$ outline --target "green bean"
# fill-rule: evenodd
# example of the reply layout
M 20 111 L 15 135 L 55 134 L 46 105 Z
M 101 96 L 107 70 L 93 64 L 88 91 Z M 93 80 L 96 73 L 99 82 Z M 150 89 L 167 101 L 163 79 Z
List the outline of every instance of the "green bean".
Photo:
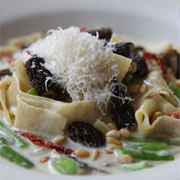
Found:
M 164 150 L 168 149 L 168 145 L 166 143 L 162 142 L 157 142 L 157 143 L 143 144 L 133 145 L 134 148 L 142 150 L 155 151 Z
M 34 88 L 30 89 L 27 93 L 31 95 L 38 95 Z
M 170 82 L 168 86 L 169 86 L 169 87 L 174 93 L 179 99 L 180 97 L 180 88 L 177 86 L 172 82 Z
M 140 170 L 145 168 L 148 167 L 148 163 L 145 161 L 141 161 L 136 163 L 126 164 L 122 165 L 122 167 L 126 170 L 132 170 L 130 171 Z
M 173 145 L 180 146 L 180 138 L 170 138 L 168 139 L 164 139 L 163 143 L 164 142 L 168 144 L 171 145 Z
M 77 166 L 76 162 L 72 159 L 64 158 L 60 159 L 58 159 L 53 162 L 53 165 L 56 170 L 61 173 L 66 174 L 76 174 L 77 172 Z
M 0 145 L 5 144 L 6 144 L 6 142 L 5 138 L 0 137 Z
M 156 142 L 163 142 L 168 144 L 169 145 L 175 145 L 180 146 L 180 138 L 129 138 L 126 140 L 134 142 L 148 143 L 151 142 L 149 143 Z
M 6 145 L 1 145 L 0 148 L 0 155 L 5 158 L 14 163 L 25 168 L 29 168 L 30 169 L 34 167 L 34 164 L 30 161 L 18 153 L 8 146 Z
M 12 137 L 15 142 L 16 146 L 22 148 L 27 147 L 28 144 L 21 138 L 15 133 L 11 130 L 5 126 L 6 125 L 1 122 L 3 121 L 0 121 L 0 130 L 1 130 L 7 134 L 8 136 Z
M 151 153 L 143 151 L 131 151 L 123 149 L 116 149 L 118 150 L 114 150 L 114 153 L 116 157 L 121 156 L 123 154 L 128 154 L 132 156 L 132 157 L 136 159 L 148 160 L 161 161 L 159 160 L 163 161 L 174 160 L 174 156 L 161 156 L 154 153 Z

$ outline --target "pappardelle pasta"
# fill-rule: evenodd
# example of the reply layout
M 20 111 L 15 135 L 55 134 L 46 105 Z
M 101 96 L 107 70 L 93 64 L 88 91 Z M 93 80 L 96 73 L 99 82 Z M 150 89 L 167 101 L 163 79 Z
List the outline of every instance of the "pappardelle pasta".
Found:
M 150 52 L 147 48 L 138 46 L 132 42 L 124 42 L 109 28 L 86 30 L 86 28 L 72 27 L 65 29 L 60 28 L 48 31 L 47 37 L 39 33 L 10 40 L 6 46 L 0 47 L 0 148 L 0 155 L 5 158 L 25 168 L 35 168 L 43 172 L 67 174 L 88 174 L 99 173 L 106 174 L 145 169 L 160 164 L 164 161 L 172 160 L 179 155 L 180 135 L 180 59 L 179 50 L 171 45 L 158 52 Z

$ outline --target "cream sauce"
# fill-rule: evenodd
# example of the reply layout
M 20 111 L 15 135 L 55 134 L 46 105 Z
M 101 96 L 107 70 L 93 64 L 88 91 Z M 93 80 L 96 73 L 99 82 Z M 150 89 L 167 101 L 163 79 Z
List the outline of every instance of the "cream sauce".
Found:
M 57 153 L 55 150 L 52 150 L 34 145 L 30 142 L 29 141 L 29 146 L 26 148 L 21 149 L 16 147 L 11 139 L 9 139 L 9 143 L 15 151 L 19 152 L 21 154 L 27 158 L 35 164 L 35 166 L 34 170 L 44 173 L 60 174 L 53 168 L 52 163 L 54 159 L 59 158 L 66 157 L 65 155 Z M 127 173 L 127 171 L 123 170 L 121 164 L 118 163 L 114 155 L 112 154 L 105 154 L 104 152 L 104 148 L 100 148 L 98 149 L 100 152 L 100 156 L 97 160 L 93 161 L 92 157 L 84 158 L 76 158 L 80 161 L 87 163 L 89 166 L 94 167 L 98 169 L 106 171 L 110 173 Z M 92 152 L 94 148 L 91 148 L 83 146 L 77 143 L 72 142 L 71 140 L 67 139 L 67 141 L 62 145 L 68 148 L 70 148 L 74 150 L 80 149 L 81 150 L 86 150 L 90 152 L 91 153 Z M 171 154 L 176 156 L 174 157 L 180 159 L 180 147 L 170 146 L 170 150 L 162 151 L 158 152 L 159 155 L 164 155 Z M 157 161 L 148 161 L 149 165 L 153 167 L 169 162 Z M 5 68 L 9 65 L 4 58 L 3 60 L 0 60 L 0 70 Z M 49 162 L 41 163 L 40 161 L 43 157 L 47 156 L 51 158 L 47 161 Z M 4 159 L 0 157 L 0 163 L 5 161 Z M 95 173 L 96 172 L 92 172 L 91 174 Z M 123 145 L 126 146 L 126 144 Z M 13 108 L 12 111 L 14 110 Z
M 30 160 L 35 164 L 35 166 L 34 170 L 39 171 L 43 173 L 60 174 L 53 168 L 52 163 L 53 161 L 58 158 L 66 158 L 67 156 L 63 154 L 58 153 L 54 150 L 52 150 L 34 145 L 29 140 L 29 146 L 26 148 L 20 149 L 22 148 L 18 148 L 14 145 L 11 145 L 13 149 Z M 77 158 L 79 161 L 87 163 L 90 167 L 93 167 L 107 172 L 111 174 L 112 173 L 127 173 L 128 171 L 123 170 L 122 165 L 118 163 L 114 155 L 115 154 L 105 154 L 103 150 L 105 149 L 103 148 L 98 148 L 99 152 L 100 150 L 100 155 L 98 159 L 94 161 L 93 161 L 91 155 L 87 158 Z M 61 145 L 63 146 L 75 150 L 86 150 L 91 153 L 92 152 L 94 148 L 92 148 L 86 147 L 77 143 L 72 142 L 71 140 L 67 139 L 65 143 Z M 158 154 L 161 155 L 175 155 L 175 159 L 180 158 L 180 148 L 175 146 L 170 146 L 168 150 L 159 151 Z M 147 161 L 149 165 L 149 169 L 150 168 L 169 162 L 163 161 Z M 48 155 L 49 159 L 46 163 L 41 163 L 40 160 Z M 79 170 L 79 174 L 87 173 L 83 170 Z M 97 172 L 93 171 L 89 174 L 100 173 L 102 172 Z M 123 142 L 123 147 L 127 147 L 127 143 L 124 143 Z M 130 145 L 131 144 L 132 145 L 136 143 L 128 143 Z M 12 144 L 12 140 L 11 139 L 10 144 Z M 0 160 L 1 162 L 1 157 Z

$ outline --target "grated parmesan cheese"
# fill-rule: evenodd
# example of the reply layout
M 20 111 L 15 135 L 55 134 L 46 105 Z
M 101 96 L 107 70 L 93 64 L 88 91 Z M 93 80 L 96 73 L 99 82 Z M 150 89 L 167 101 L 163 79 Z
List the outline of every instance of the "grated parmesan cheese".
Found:
M 81 100 L 95 100 L 100 108 L 101 107 L 107 106 L 109 99 L 111 95 L 111 81 L 113 76 L 117 76 L 119 73 L 118 65 L 112 62 L 116 61 L 115 60 L 111 48 L 104 46 L 105 40 L 98 40 L 98 33 L 95 37 L 86 32 L 80 32 L 80 29 L 77 27 L 71 27 L 64 30 L 60 28 L 56 30 L 50 30 L 45 38 L 39 40 L 34 43 L 28 48 L 21 52 L 17 52 L 15 55 L 16 58 L 20 58 L 24 60 L 24 62 L 28 60 L 31 57 L 24 51 L 29 50 L 33 54 L 37 55 L 45 59 L 45 66 L 55 77 L 64 89 L 66 89 L 74 101 Z M 48 78 L 46 82 L 47 84 Z

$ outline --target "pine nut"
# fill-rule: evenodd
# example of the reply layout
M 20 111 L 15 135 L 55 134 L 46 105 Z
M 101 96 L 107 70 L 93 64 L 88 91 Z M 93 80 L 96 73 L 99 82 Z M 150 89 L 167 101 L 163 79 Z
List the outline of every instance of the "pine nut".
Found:
M 106 137 L 112 137 L 117 139 L 121 138 L 120 137 L 117 130 L 112 130 L 108 132 L 107 131 Z
M 150 62 L 153 66 L 157 66 L 158 65 L 157 61 L 153 60 L 150 61 Z
M 92 159 L 95 160 L 99 157 L 100 154 L 98 150 L 96 149 L 94 149 L 92 153 Z
M 119 156 L 117 159 L 119 163 L 123 164 L 128 163 L 132 163 L 134 161 L 133 157 L 128 154 L 124 154 L 124 155 Z
M 110 145 L 110 147 L 109 145 L 107 149 L 111 151 L 112 151 L 116 149 L 121 149 L 122 147 L 123 146 L 115 145 Z
M 84 150 L 76 150 L 74 153 L 74 155 L 81 158 L 85 157 L 89 157 L 90 153 L 88 151 Z
M 154 113 L 151 119 L 151 123 L 152 123 L 159 117 L 163 115 L 162 112 L 158 111 Z
M 107 137 L 106 141 L 107 139 L 107 143 L 111 144 L 120 145 L 121 147 L 122 143 L 122 142 L 112 137 Z
M 143 83 L 140 88 L 140 90 L 139 88 L 140 93 L 144 94 L 145 93 L 149 90 L 148 89 L 147 85 Z
M 180 86 L 180 80 L 176 80 L 175 83 L 179 88 Z
M 125 138 L 129 138 L 131 135 L 130 131 L 127 129 L 123 128 L 119 130 L 119 136 Z
M 44 163 L 48 161 L 50 159 L 48 158 L 50 157 L 46 156 L 40 159 L 41 164 L 42 163 Z
M 60 144 L 65 140 L 65 136 L 58 136 L 54 138 L 53 141 L 55 144 Z
M 108 123 L 107 125 L 112 131 L 112 129 L 117 130 L 118 130 L 115 124 L 111 123 Z
M 105 149 L 104 152 L 104 153 L 109 154 L 110 154 L 114 153 Z
M 139 92 L 140 85 L 138 84 L 133 84 L 128 86 L 128 90 L 132 93 L 135 94 Z

